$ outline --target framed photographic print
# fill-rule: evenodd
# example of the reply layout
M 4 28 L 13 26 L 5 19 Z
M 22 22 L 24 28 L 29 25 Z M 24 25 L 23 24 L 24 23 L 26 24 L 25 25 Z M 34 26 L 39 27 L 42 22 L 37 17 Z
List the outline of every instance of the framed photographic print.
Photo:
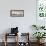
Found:
M 40 18 L 43 17 L 43 18 L 46 17 L 46 0 L 37 0 L 37 13 Z
M 24 10 L 10 10 L 10 16 L 13 17 L 24 17 Z
M 46 25 L 46 0 L 37 0 L 36 8 L 37 7 L 36 9 L 37 11 L 36 18 L 36 24 L 41 25 Z

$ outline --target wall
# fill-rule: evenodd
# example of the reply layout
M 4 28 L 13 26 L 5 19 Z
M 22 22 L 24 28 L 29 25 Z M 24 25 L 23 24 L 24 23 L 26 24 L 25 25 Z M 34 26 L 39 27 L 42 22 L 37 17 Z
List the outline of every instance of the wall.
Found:
M 33 24 L 36 24 L 36 0 L 0 0 L 0 34 L 2 34 L 6 32 L 11 32 L 8 30 L 6 30 L 12 27 L 14 27 L 18 26 L 19 28 L 19 32 L 30 32 L 30 35 L 32 35 L 32 32 L 34 31 L 32 31 L 30 26 Z M 24 11 L 24 17 L 10 17 L 10 10 L 12 9 L 23 9 Z

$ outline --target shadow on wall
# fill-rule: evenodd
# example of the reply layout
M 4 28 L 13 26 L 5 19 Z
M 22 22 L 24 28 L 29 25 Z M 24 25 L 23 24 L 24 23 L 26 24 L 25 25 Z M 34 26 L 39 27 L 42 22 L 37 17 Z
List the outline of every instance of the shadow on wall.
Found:
M 10 33 L 11 32 L 11 28 L 8 28 L 7 30 L 6 28 L 2 34 L 6 33 Z

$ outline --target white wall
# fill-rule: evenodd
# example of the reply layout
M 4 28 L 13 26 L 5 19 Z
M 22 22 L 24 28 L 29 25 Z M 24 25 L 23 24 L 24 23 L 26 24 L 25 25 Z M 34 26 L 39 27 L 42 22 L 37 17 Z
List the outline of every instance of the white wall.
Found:
M 32 24 L 36 24 L 36 0 L 0 0 L 0 34 L 1 34 L 6 31 L 6 29 L 13 27 L 19 26 L 17 27 L 19 27 L 19 31 L 22 32 L 30 32 L 31 35 L 32 31 L 30 27 Z M 24 17 L 10 17 L 10 10 L 12 9 L 23 9 L 24 11 Z

